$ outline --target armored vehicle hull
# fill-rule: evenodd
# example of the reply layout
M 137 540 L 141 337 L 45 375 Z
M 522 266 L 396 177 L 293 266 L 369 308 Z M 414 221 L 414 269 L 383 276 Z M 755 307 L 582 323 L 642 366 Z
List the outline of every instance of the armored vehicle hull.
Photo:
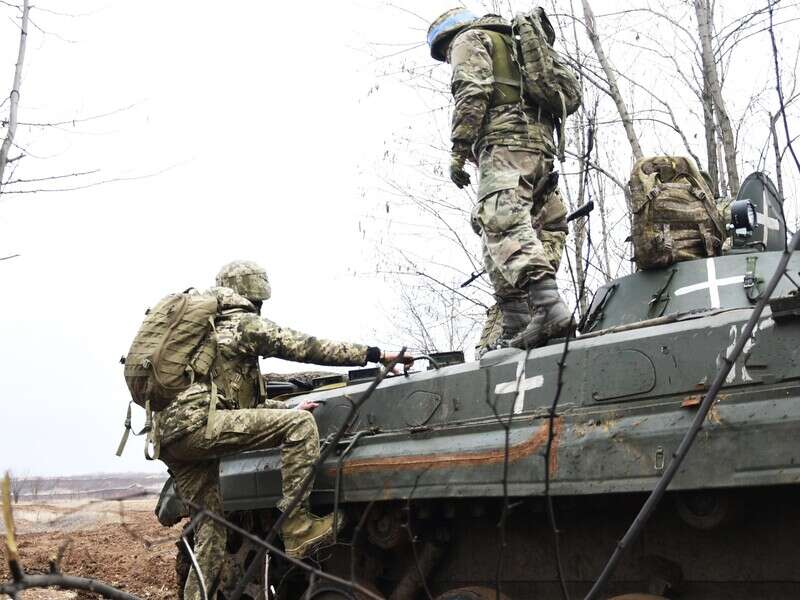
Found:
M 336 543 L 316 556 L 322 569 L 393 599 L 511 598 L 516 600 L 562 598 L 562 585 L 575 597 L 585 594 L 671 459 L 715 373 L 743 330 L 762 281 L 773 273 L 781 252 L 754 252 L 750 248 L 725 256 L 675 264 L 668 269 L 636 273 L 598 290 L 578 339 L 560 340 L 528 352 L 510 349 L 491 352 L 478 361 L 389 378 L 368 398 L 316 480 L 312 502 L 318 510 L 343 509 L 349 523 Z M 635 593 L 682 599 L 784 599 L 800 597 L 800 310 L 793 310 L 795 283 L 787 276 L 773 295 L 787 299 L 791 310 L 765 311 L 742 355 L 737 360 L 688 457 L 656 513 L 617 570 L 605 597 Z M 227 457 L 220 466 L 225 511 L 257 533 L 265 533 L 273 523 L 280 490 L 280 457 L 276 450 Z M 322 439 L 338 430 L 368 383 L 311 392 L 323 404 L 314 412 Z M 310 583 L 304 575 L 273 557 L 269 585 L 276 598 L 301 598 Z M 357 594 L 317 583 L 312 598 L 360 598 Z M 256 552 L 235 535 L 228 546 L 244 567 Z M 169 523 L 180 514 L 175 503 L 162 502 L 160 518 Z M 249 590 L 252 597 L 263 597 L 263 579 Z M 800 258 L 791 261 L 789 274 L 800 272 Z

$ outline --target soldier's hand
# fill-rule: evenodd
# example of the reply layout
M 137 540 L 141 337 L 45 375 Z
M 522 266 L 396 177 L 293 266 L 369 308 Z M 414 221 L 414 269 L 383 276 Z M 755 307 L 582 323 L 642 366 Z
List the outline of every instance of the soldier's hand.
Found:
M 310 401 L 304 401 L 299 404 L 296 407 L 297 410 L 303 410 L 312 411 L 320 405 L 316 402 Z
M 457 187 L 461 189 L 469 185 L 471 180 L 470 176 L 464 169 L 465 164 L 470 151 L 468 146 L 459 144 L 455 144 L 451 153 L 450 170 L 450 177 Z
M 387 366 L 398 359 L 400 353 L 387 352 L 383 352 L 381 356 L 380 362 L 385 366 Z M 413 365 L 414 361 L 414 357 L 406 353 L 399 359 L 398 364 L 402 364 L 403 366 L 407 368 Z

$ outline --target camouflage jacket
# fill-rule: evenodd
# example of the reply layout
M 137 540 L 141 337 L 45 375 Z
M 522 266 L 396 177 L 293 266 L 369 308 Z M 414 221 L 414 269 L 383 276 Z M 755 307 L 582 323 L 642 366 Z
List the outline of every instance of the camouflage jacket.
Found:
M 270 408 L 285 408 L 282 402 L 267 399 L 258 361 L 259 357 L 275 357 L 293 361 L 333 366 L 365 365 L 368 347 L 364 345 L 338 342 L 321 339 L 281 326 L 260 316 L 252 303 L 230 289 L 218 287 L 205 292 L 217 296 L 221 310 L 215 321 L 218 344 L 218 354 L 214 369 L 214 380 L 218 389 L 217 409 L 251 408 L 258 405 Z M 209 380 L 193 384 L 158 415 L 158 433 L 161 443 L 165 445 L 205 425 L 211 401 Z
M 468 29 L 456 36 L 450 48 L 449 60 L 452 66 L 451 90 L 454 98 L 454 109 L 452 122 L 451 139 L 453 143 L 466 143 L 472 146 L 475 157 L 479 156 L 482 149 L 488 145 L 497 144 L 521 147 L 542 152 L 550 156 L 556 154 L 553 139 L 553 123 L 549 116 L 539 117 L 537 110 L 517 104 L 508 104 L 490 108 L 494 81 L 492 63 L 493 41 L 488 34 L 480 29 Z

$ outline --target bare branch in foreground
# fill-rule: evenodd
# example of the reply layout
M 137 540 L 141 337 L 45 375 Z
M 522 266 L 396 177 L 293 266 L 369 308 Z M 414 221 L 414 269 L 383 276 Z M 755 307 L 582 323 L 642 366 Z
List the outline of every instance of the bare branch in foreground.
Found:
M 87 578 L 55 574 L 46 575 L 24 575 L 20 581 L 6 584 L 0 584 L 0 594 L 6 594 L 13 597 L 21 591 L 28 589 L 53 587 L 63 590 L 81 590 L 98 594 L 105 598 L 116 600 L 141 600 L 137 596 L 127 593 L 102 582 Z

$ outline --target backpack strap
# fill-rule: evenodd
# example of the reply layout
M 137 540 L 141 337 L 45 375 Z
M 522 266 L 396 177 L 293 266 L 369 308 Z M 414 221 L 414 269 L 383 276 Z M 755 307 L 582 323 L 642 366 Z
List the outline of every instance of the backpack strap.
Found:
M 205 433 L 205 439 L 210 439 L 214 437 L 214 427 L 213 422 L 215 419 L 217 399 L 217 386 L 212 377 L 210 388 L 210 393 L 209 408 L 207 417 L 207 421 Z
M 702 202 L 708 216 L 710 220 L 713 224 L 717 234 L 720 238 L 720 242 L 724 242 L 726 235 L 725 227 L 718 210 L 716 206 L 707 193 L 699 187 L 691 186 L 691 193 Z
M 512 43 L 510 36 L 499 32 L 487 29 L 479 29 L 492 39 L 493 49 L 491 54 L 494 83 L 492 95 L 490 101 L 490 107 L 493 108 L 508 104 L 518 104 L 521 100 L 521 77 L 519 68 L 513 56 Z
M 215 369 L 212 367 L 209 377 L 210 381 L 210 396 L 206 427 L 204 435 L 205 439 L 212 439 L 214 432 L 214 426 L 213 422 L 215 417 L 218 391 L 214 375 Z M 216 336 L 217 333 L 213 316 L 209 317 L 211 329 Z
M 147 430 L 147 435 L 145 441 L 144 453 L 146 460 L 157 460 L 160 456 L 160 437 L 157 426 L 154 426 L 152 412 L 149 401 L 148 399 L 146 406 L 146 422 L 143 431 Z M 148 453 L 151 443 L 153 447 L 153 454 Z
M 131 434 L 135 436 L 146 435 L 144 454 L 147 460 L 154 460 L 158 458 L 160 454 L 160 442 L 155 426 L 154 428 L 153 414 L 148 400 L 145 407 L 146 415 L 145 423 L 141 430 L 137 432 L 132 429 L 132 401 L 129 401 L 124 424 L 124 431 L 116 452 L 116 456 L 120 457 L 122 454 Z M 149 446 L 152 442 L 154 449 L 154 454 L 150 455 L 149 450 Z
M 121 457 L 130 435 L 132 428 L 132 409 L 131 407 L 132 401 L 129 401 L 127 409 L 126 418 L 124 422 L 124 426 L 125 430 L 119 444 L 116 452 L 116 456 Z M 134 435 L 138 435 L 135 432 Z

